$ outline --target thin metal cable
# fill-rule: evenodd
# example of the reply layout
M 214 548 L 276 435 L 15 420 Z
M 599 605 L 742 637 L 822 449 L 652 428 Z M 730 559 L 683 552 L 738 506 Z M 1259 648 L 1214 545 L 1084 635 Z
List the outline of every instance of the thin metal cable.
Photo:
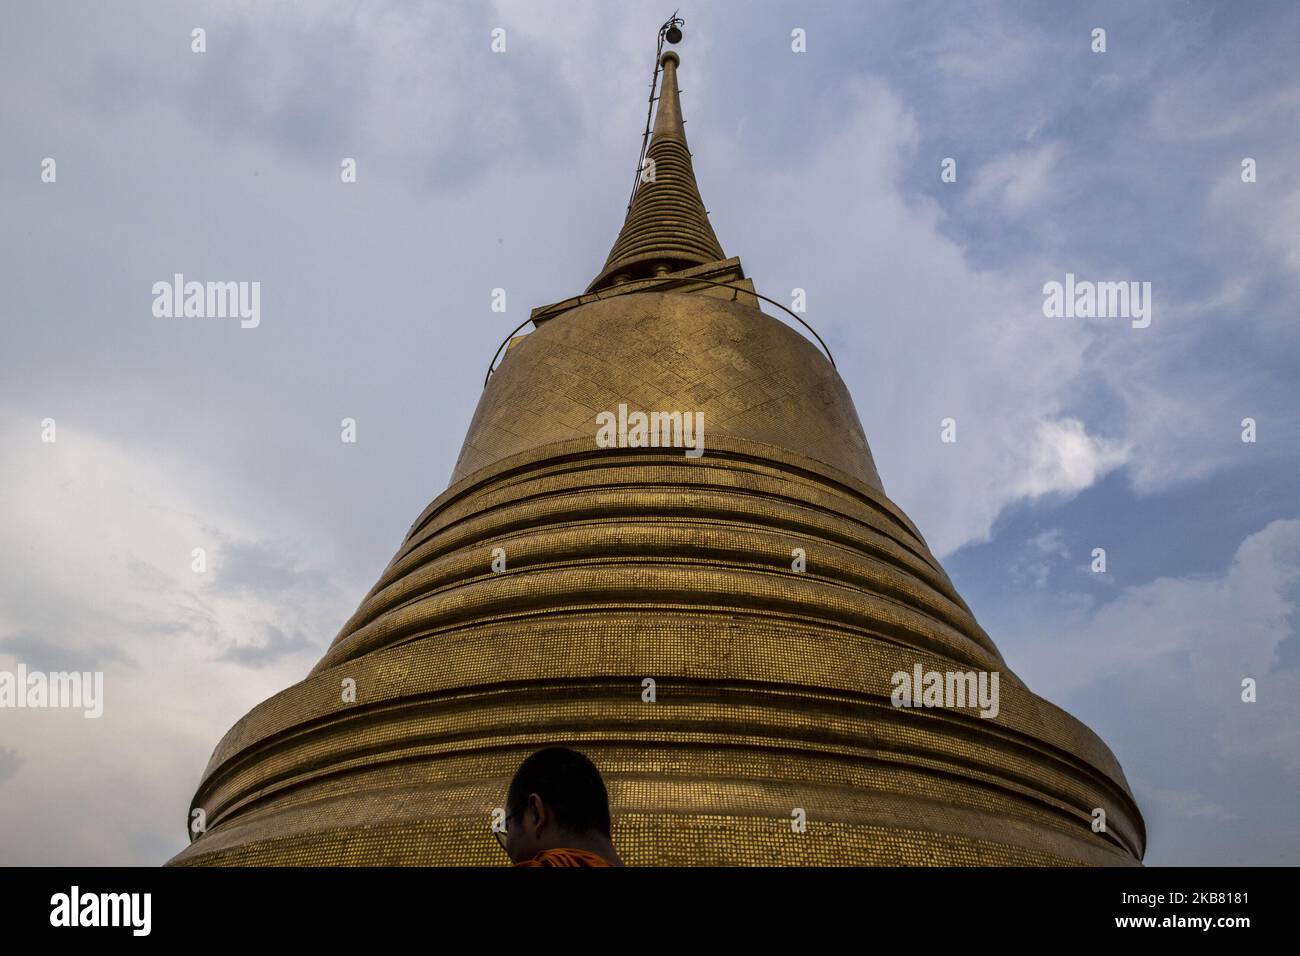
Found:
M 660 60 L 666 31 L 677 19 L 677 10 L 672 17 L 660 27 L 658 35 L 654 72 L 652 76 L 651 88 L 643 139 L 640 155 L 637 162 L 633 186 L 627 206 L 627 214 L 630 215 L 631 207 L 640 184 L 651 131 L 652 118 L 656 96 L 658 76 L 661 71 Z
M 828 347 L 812 326 L 784 305 L 757 292 L 750 292 L 729 283 L 688 276 L 667 276 L 637 280 L 638 285 L 642 283 L 700 283 L 733 289 L 735 292 L 750 295 L 774 305 L 786 312 L 797 321 L 812 334 L 830 362 L 833 368 L 838 368 Z M 485 388 L 494 371 L 499 356 L 512 337 L 533 319 L 530 317 L 514 329 L 503 341 L 494 354 L 483 383 Z M 604 290 L 592 294 L 595 300 L 602 300 L 620 295 L 637 294 L 645 290 L 640 288 L 635 291 Z

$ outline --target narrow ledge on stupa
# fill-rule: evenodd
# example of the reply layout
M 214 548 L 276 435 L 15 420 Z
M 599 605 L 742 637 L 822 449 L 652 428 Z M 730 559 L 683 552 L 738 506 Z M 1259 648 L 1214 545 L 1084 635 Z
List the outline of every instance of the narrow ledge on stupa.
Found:
M 588 303 L 620 295 L 656 291 L 700 294 L 742 303 L 754 308 L 759 308 L 752 279 L 745 277 L 739 256 L 735 256 L 641 279 L 631 279 L 597 291 L 572 297 L 559 302 L 534 308 L 529 315 L 535 327 L 569 310 Z

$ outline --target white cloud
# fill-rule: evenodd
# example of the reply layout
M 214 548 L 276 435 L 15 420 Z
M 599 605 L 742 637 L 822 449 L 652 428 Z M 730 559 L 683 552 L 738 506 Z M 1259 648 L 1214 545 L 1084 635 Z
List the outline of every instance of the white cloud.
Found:
M 1032 73 L 1048 49 L 1042 36 L 1021 22 L 1008 21 L 988 8 L 953 8 L 953 17 L 945 13 L 943 20 L 949 27 L 934 41 L 917 46 L 912 55 L 936 71 L 948 82 L 956 86 L 983 89 L 1002 88 Z
M 1252 251 L 1262 245 L 1261 251 L 1271 253 L 1266 263 L 1277 263 L 1293 281 L 1300 281 L 1300 175 L 1294 157 L 1299 140 L 1282 148 L 1255 149 L 1244 145 L 1237 150 L 1243 155 L 1229 157 L 1209 194 L 1206 206 L 1206 214 L 1232 231 L 1232 245 Z M 1243 182 L 1240 161 L 1248 156 L 1255 160 L 1256 182 Z M 1257 269 L 1260 263 L 1250 263 Z
M 157 864 L 183 844 L 186 807 L 207 757 L 224 732 L 253 705 L 305 676 L 352 607 L 358 588 L 339 586 L 294 552 L 329 558 L 331 544 L 299 533 L 289 516 L 258 512 L 254 490 L 243 488 L 236 499 L 249 503 L 249 511 L 233 514 L 212 489 L 229 482 L 185 459 L 80 431 L 72 421 L 59 421 L 56 443 L 41 443 L 40 416 L 2 413 L 0 437 L 6 464 L 0 483 L 0 668 L 104 670 L 104 713 L 100 719 L 84 719 L 79 711 L 6 710 L 0 720 L 0 747 L 11 770 L 0 782 L 8 825 L 0 828 L 0 857 L 13 864 Z M 208 572 L 192 571 L 192 548 L 208 548 Z M 233 566 L 253 555 L 259 564 L 252 569 Z
M 1134 787 L 1140 806 L 1160 805 L 1165 812 L 1175 816 L 1187 818 L 1205 818 L 1220 824 L 1242 819 L 1239 814 L 1208 799 L 1202 794 L 1193 791 L 1170 789 L 1147 785 Z
M 927 198 L 906 199 L 900 183 L 931 158 L 915 155 L 919 138 L 915 117 L 885 84 L 869 79 L 849 83 L 849 105 L 803 167 L 766 173 L 739 173 L 753 167 L 717 142 L 710 145 L 710 164 L 737 170 L 737 193 L 785 198 L 778 216 L 771 204 L 737 204 L 729 210 L 729 229 L 747 240 L 743 258 L 762 292 L 779 298 L 788 287 L 808 289 L 808 320 L 833 344 L 841 374 L 852 392 L 886 488 L 919 525 L 933 549 L 942 556 L 968 542 L 984 539 L 1002 508 L 1020 499 L 1079 492 L 1128 459 L 1125 442 L 1095 435 L 1065 411 L 1071 388 L 1087 371 L 1087 352 L 1093 337 L 1121 332 L 1119 327 L 1046 320 L 1041 311 L 1041 277 L 1055 271 L 1036 261 L 1017 272 L 981 271 L 970 265 L 960 244 L 943 233 L 943 208 Z M 940 443 L 940 421 L 951 416 L 957 422 L 957 443 Z
M 1113 601 L 1046 632 L 1016 650 L 1017 671 L 1040 695 L 1058 701 L 1110 680 L 1168 710 L 1173 721 L 1185 723 L 1191 714 L 1196 724 L 1182 729 L 1205 743 L 1207 754 L 1264 756 L 1283 765 L 1288 773 L 1300 775 L 1300 674 L 1294 668 L 1278 669 L 1280 643 L 1295 638 L 1300 597 L 1300 519 L 1276 520 L 1243 541 L 1222 575 L 1164 578 L 1123 590 Z M 1242 679 L 1253 678 L 1259 686 L 1259 703 L 1241 702 Z
M 1022 552 L 1010 560 L 1008 567 L 1009 578 L 1017 584 L 1031 583 L 1034 588 L 1040 590 L 1046 588 L 1053 566 L 1061 560 L 1068 559 L 1070 554 L 1062 528 L 1051 528 L 1030 538 Z
M 1223 69 L 1188 71 L 1155 92 L 1150 101 L 1149 127 L 1154 135 L 1169 142 L 1185 144 L 1225 139 L 1246 140 L 1257 130 L 1288 124 L 1293 128 L 1300 115 L 1300 84 L 1250 91 L 1225 85 L 1224 78 L 1241 79 L 1254 78 L 1253 74 L 1242 74 L 1238 64 L 1225 58 L 1219 64 Z
M 1029 453 L 1024 460 L 1025 468 L 1013 486 L 1018 497 L 1035 498 L 1054 493 L 1072 494 L 1088 488 L 1103 475 L 1125 463 L 1129 459 L 1131 448 L 1126 444 L 1088 435 L 1082 422 L 1066 417 L 1060 420 L 1039 422 L 1030 443 Z
M 1300 828 L 1296 825 L 1300 784 L 1300 667 L 1295 652 L 1300 640 L 1300 519 L 1276 520 L 1243 539 L 1231 558 L 1217 571 L 1164 577 L 1125 587 L 1104 604 L 1085 593 L 1058 589 L 1027 591 L 999 610 L 998 643 L 1017 673 L 1039 696 L 1060 705 L 1098 733 L 1120 762 L 1143 812 L 1150 841 L 1148 863 L 1194 865 L 1287 864 L 1300 852 Z M 1111 552 L 1112 572 L 1118 579 L 1143 572 L 1132 553 Z M 1242 701 L 1242 680 L 1249 677 L 1257 681 L 1257 702 Z M 1194 549 L 1200 537 L 1189 529 L 1186 548 Z M 1030 546 L 1020 560 L 1031 561 L 1037 548 Z
M 1053 142 L 999 156 L 976 171 L 969 195 L 971 201 L 979 203 L 993 202 L 1006 215 L 1017 216 L 1040 208 L 1052 200 L 1062 198 L 1064 191 L 1059 163 L 1064 151 L 1061 144 Z

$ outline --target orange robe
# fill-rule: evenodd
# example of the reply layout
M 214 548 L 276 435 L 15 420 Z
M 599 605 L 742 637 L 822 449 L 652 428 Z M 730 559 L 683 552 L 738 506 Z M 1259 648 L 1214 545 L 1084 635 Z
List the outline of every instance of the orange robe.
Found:
M 602 857 L 592 852 L 571 848 L 554 848 L 542 851 L 531 858 L 513 865 L 520 867 L 566 867 L 575 866 L 608 867 L 612 865 Z

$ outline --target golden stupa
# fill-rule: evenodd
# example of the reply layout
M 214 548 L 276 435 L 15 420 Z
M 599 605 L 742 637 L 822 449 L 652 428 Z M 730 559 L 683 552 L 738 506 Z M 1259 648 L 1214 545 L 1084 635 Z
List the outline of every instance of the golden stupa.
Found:
M 541 746 L 565 742 L 593 758 L 609 786 L 615 845 L 628 865 L 1138 865 L 1146 847 L 1143 821 L 1115 756 L 1085 725 L 1033 693 L 1010 672 L 910 520 L 886 497 L 850 395 L 828 358 L 793 328 L 764 313 L 738 259 L 724 256 L 697 191 L 679 105 L 676 53 L 668 50 L 652 138 L 629 212 L 608 260 L 585 294 L 533 311 L 534 332 L 512 339 L 479 402 L 448 488 L 419 515 L 387 569 L 307 678 L 255 707 L 217 744 L 190 808 L 205 826 L 172 865 L 363 864 L 506 865 L 490 826 L 518 763 Z M 923 672 L 1000 674 L 999 712 L 992 719 L 971 708 L 895 706 L 895 674 Z M 598 416 L 641 411 L 704 416 L 703 454 L 597 441 Z

